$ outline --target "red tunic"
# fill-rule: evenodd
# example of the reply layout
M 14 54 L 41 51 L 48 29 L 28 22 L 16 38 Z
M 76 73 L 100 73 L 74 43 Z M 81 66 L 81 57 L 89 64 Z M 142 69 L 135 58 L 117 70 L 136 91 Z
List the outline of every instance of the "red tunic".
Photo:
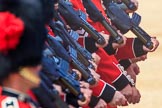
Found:
M 100 80 L 96 86 L 91 88 L 93 92 L 93 95 L 97 97 L 100 97 L 101 96 L 103 91 L 104 91 L 105 88 L 104 88 L 107 84 L 107 83 L 101 80 Z M 51 27 L 46 26 L 48 27 L 48 31 L 50 31 L 47 33 L 52 34 L 54 35 L 54 34 L 50 28 Z M 83 39 L 82 37 L 81 39 Z
M 37 108 L 31 103 L 29 103 L 18 100 L 16 97 L 12 97 L 8 96 L 2 94 L 2 88 L 0 88 L 0 108 Z
M 118 67 L 118 63 L 114 56 L 110 56 L 101 48 L 99 48 L 96 52 L 101 58 L 100 62 L 98 66 L 97 72 L 101 75 L 101 79 L 108 83 L 113 85 L 115 82 L 119 82 L 119 78 L 121 82 L 124 80 L 120 79 L 121 76 L 123 76 L 122 73 Z M 100 32 L 103 31 L 108 34 L 109 34 L 107 30 L 100 24 L 102 23 L 97 22 L 95 23 L 91 20 L 88 18 L 87 20 L 96 30 Z M 81 0 L 71 0 L 72 3 L 74 8 L 77 9 L 79 9 L 83 11 L 84 13 L 85 11 L 85 9 L 84 8 Z M 97 2 L 100 0 L 93 0 L 93 1 L 98 8 L 101 9 L 102 12 L 105 16 L 104 10 L 102 8 L 101 3 Z
M 101 57 L 101 60 L 98 66 L 97 72 L 101 75 L 101 79 L 102 79 L 107 82 L 111 84 L 115 81 L 120 77 L 122 73 L 118 68 L 116 65 L 117 65 L 117 61 L 114 62 L 114 60 L 113 62 L 114 58 L 113 56 L 109 56 L 102 48 L 99 48 L 98 51 L 95 52 Z M 81 0 L 69 0 L 72 2 L 73 6 L 75 9 L 79 9 L 83 11 L 84 13 L 85 11 L 85 10 Z M 98 31 L 103 31 L 107 32 L 103 26 L 98 22 L 95 23 L 93 22 L 88 17 L 87 21 Z M 99 3 L 97 1 L 99 0 L 95 0 L 95 2 L 97 5 L 98 7 L 99 5 Z M 101 8 L 100 12 L 101 11 L 103 12 L 105 11 Z M 102 7 L 103 6 L 99 6 L 101 7 Z

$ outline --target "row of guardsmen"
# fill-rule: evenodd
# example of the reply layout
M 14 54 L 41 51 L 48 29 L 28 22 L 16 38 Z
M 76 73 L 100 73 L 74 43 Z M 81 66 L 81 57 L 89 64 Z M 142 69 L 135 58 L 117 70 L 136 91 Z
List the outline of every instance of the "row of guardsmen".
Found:
M 152 37 L 138 25 L 141 20 L 141 16 L 135 12 L 138 8 L 138 0 L 0 0 L 0 108 L 115 108 L 118 106 L 127 106 L 130 104 L 135 104 L 140 102 L 141 95 L 136 86 L 136 76 L 141 72 L 136 62 L 147 60 L 147 53 L 155 51 L 159 45 L 159 43 L 156 37 Z M 128 37 L 124 36 L 128 31 L 132 31 L 136 37 Z

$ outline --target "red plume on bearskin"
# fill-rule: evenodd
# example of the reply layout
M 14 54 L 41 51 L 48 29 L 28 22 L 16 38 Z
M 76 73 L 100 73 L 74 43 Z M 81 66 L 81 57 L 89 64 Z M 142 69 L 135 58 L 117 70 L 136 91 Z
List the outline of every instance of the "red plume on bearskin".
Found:
M 18 18 L 13 14 L 12 14 L 9 12 L 0 12 L 0 52 L 3 53 L 7 53 L 9 49 L 10 50 L 11 50 L 15 49 L 18 44 L 19 44 L 20 38 L 22 34 L 24 29 L 24 25 L 23 21 L 19 18 Z

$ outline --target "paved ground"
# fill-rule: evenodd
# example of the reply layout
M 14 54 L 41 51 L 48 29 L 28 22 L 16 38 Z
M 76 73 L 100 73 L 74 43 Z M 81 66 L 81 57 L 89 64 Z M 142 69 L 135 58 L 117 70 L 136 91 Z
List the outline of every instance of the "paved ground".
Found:
M 162 44 L 161 46 L 162 42 L 162 1 L 160 0 L 139 0 L 139 7 L 138 14 L 139 12 L 142 16 L 142 21 L 141 25 L 149 34 L 153 36 L 157 36 L 157 37 L 161 44 L 160 45 L 156 52 L 152 53 L 151 52 L 148 56 L 148 59 L 144 62 L 139 63 L 141 70 L 141 72 L 138 77 L 137 82 L 137 86 L 140 91 L 142 96 L 141 101 L 139 104 L 135 105 L 130 105 L 127 107 L 124 108 L 162 108 Z

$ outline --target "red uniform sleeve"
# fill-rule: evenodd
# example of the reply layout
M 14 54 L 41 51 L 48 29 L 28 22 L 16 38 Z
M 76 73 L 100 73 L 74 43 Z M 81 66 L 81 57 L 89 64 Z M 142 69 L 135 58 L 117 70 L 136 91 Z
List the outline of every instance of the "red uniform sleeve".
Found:
M 138 57 L 146 54 L 148 53 L 143 50 L 143 45 L 141 41 L 137 38 L 127 38 L 127 40 L 126 45 L 122 47 L 117 49 L 115 56 L 117 59 L 118 60 L 124 59 L 128 59 Z
M 117 90 L 122 90 L 128 83 L 129 85 L 129 82 L 127 78 L 123 75 L 121 70 L 120 70 L 118 62 L 114 56 L 109 56 L 104 50 L 100 48 L 96 53 L 101 57 L 100 63 L 99 63 L 97 71 L 100 75 L 102 80 L 103 80 L 108 83 L 112 85 L 114 85 Z
M 112 57 L 107 54 L 102 48 L 99 48 L 96 52 L 101 58 L 100 62 L 98 66 L 97 72 L 101 75 L 101 79 L 102 79 L 107 82 L 107 83 L 112 84 L 116 87 L 118 88 L 116 89 L 121 89 L 126 86 L 129 82 L 126 78 L 126 77 L 122 75 L 122 73 L 119 68 L 118 70 L 117 63 L 115 63 L 112 59 Z M 98 31 L 103 31 L 107 32 L 105 28 L 100 24 L 102 23 L 96 22 L 94 23 L 93 21 L 88 18 L 87 21 Z M 74 8 L 76 8 L 82 10 L 84 13 L 85 11 L 84 7 L 83 5 L 81 1 L 82 0 L 71 0 L 72 3 Z M 100 3 L 97 1 L 93 2 L 98 4 L 94 4 L 96 5 L 102 9 L 101 3 Z
M 48 30 L 48 34 L 52 36 L 54 36 L 55 35 L 52 30 L 49 26 L 46 26 L 47 30 Z
M 70 0 L 70 1 L 73 5 L 73 7 L 74 9 L 83 11 L 85 14 L 86 12 L 83 5 L 82 4 L 81 0 Z
M 96 30 L 100 32 L 103 31 L 107 34 L 109 35 L 110 34 L 109 31 L 106 30 L 103 25 L 99 22 L 93 22 L 92 19 L 91 21 L 89 17 L 88 21 Z M 92 1 L 102 14 L 109 23 L 110 23 L 110 20 L 108 19 L 106 14 L 103 8 L 100 0 L 92 0 Z
M 91 88 L 93 92 L 93 95 L 97 97 L 101 98 L 106 102 L 108 103 L 112 100 L 115 93 L 115 88 L 105 82 L 106 81 L 100 80 L 97 85 L 98 86 L 96 86 L 92 88 Z
M 87 18 L 87 20 L 96 30 L 100 32 L 103 31 L 108 34 L 110 33 L 104 28 L 100 22 L 94 22 L 89 18 Z M 86 11 L 81 1 L 82 0 L 71 0 L 69 1 L 73 4 L 73 8 L 77 9 L 75 10 L 80 10 L 84 12 L 85 14 L 86 12 Z M 93 1 L 94 3 L 100 10 L 105 17 L 106 15 L 106 14 L 103 9 L 101 3 L 100 4 L 99 0 L 94 1 L 94 0 Z M 108 18 L 107 20 L 109 21 Z
M 133 38 L 127 38 L 127 40 L 126 45 L 122 47 L 117 49 L 115 56 L 117 59 L 117 60 L 121 59 L 134 58 L 135 56 L 133 48 L 133 44 L 134 40 Z

